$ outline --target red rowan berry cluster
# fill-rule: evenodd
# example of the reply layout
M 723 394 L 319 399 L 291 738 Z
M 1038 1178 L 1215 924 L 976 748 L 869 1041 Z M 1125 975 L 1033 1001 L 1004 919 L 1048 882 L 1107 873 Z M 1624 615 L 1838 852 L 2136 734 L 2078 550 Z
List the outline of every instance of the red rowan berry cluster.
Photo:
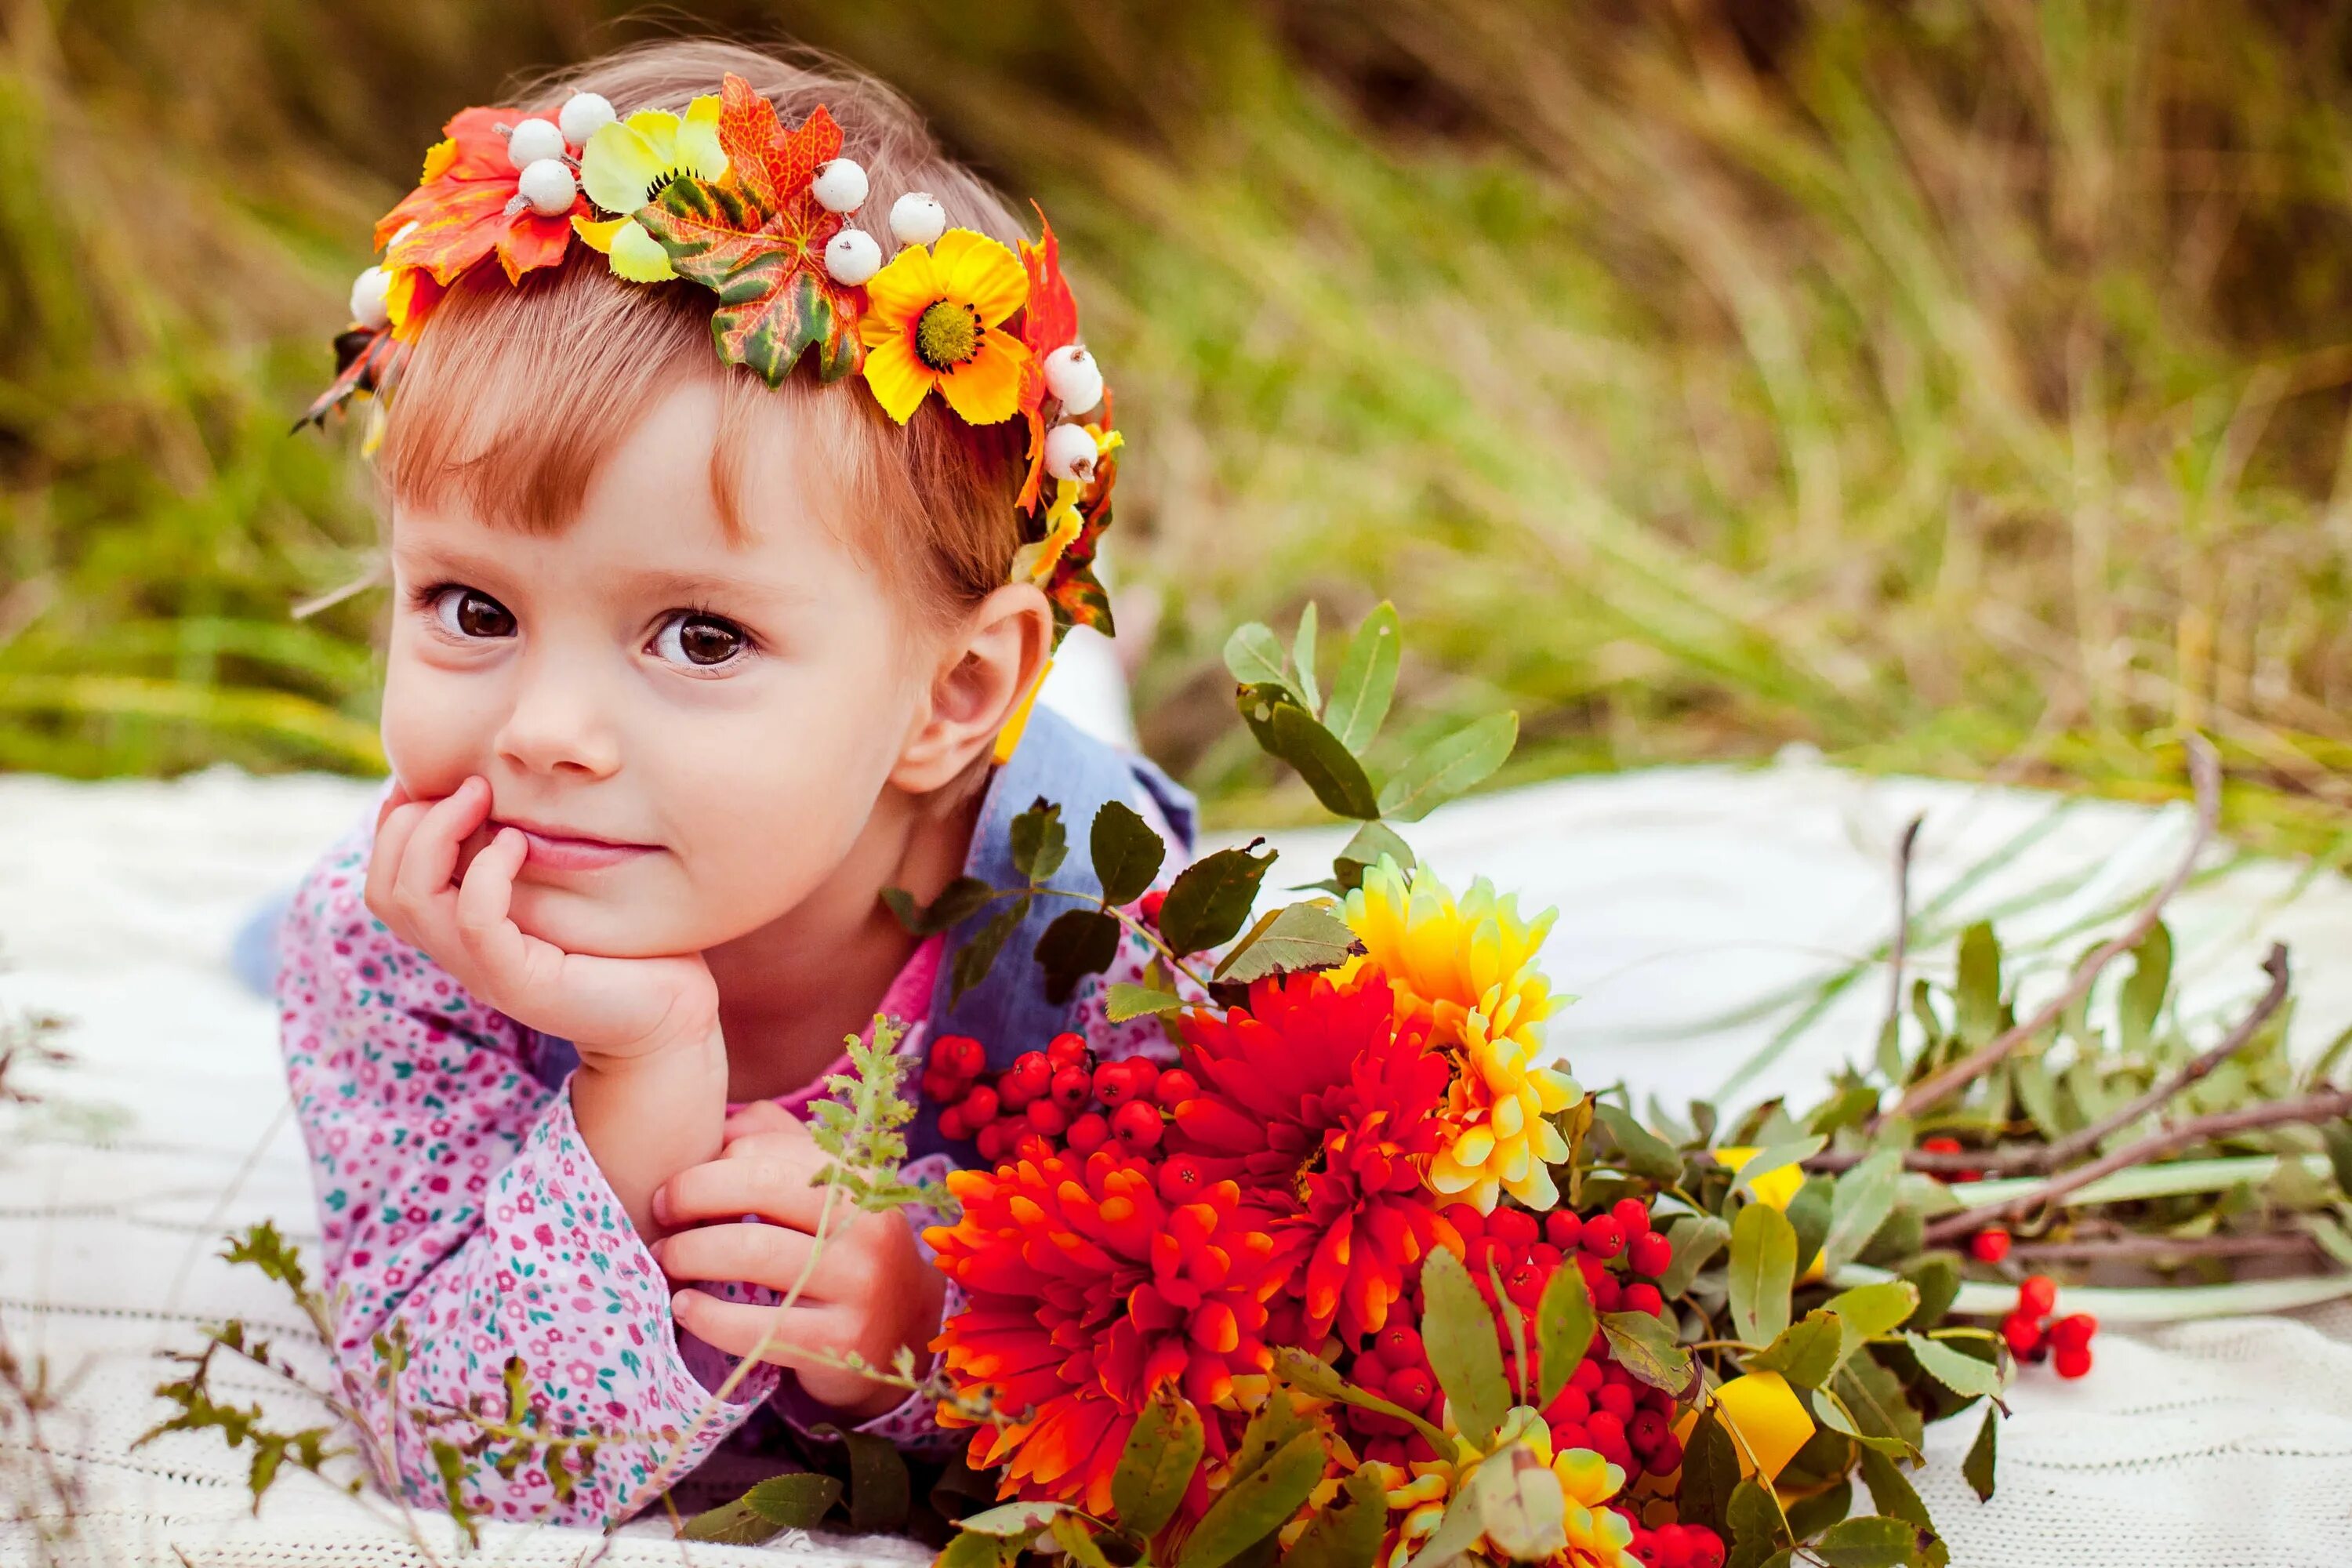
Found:
M 2057 1298 L 2057 1285 L 2046 1276 L 2032 1275 L 2021 1283 L 2018 1304 L 2001 1322 L 2000 1333 L 2020 1362 L 2040 1363 L 2051 1359 L 2059 1375 L 2073 1380 L 2086 1375 L 2092 1367 L 2090 1344 L 2098 1326 L 2095 1318 L 2085 1312 L 2053 1318 Z
M 1704 1525 L 1671 1523 L 1652 1530 L 1635 1526 L 1629 1551 L 1647 1568 L 1723 1568 L 1727 1554 L 1725 1543 L 1716 1532 Z
M 1137 1056 L 1101 1061 L 1077 1033 L 1056 1035 L 1045 1050 L 1024 1052 L 1003 1071 L 988 1072 L 983 1047 L 968 1037 L 945 1036 L 934 1042 L 921 1082 L 926 1096 L 941 1106 L 940 1131 L 950 1140 L 973 1140 L 982 1160 L 994 1163 L 1010 1157 L 1038 1159 L 1065 1149 L 1082 1156 L 1114 1142 L 1139 1155 L 1159 1147 L 1169 1114 L 1199 1091 L 1192 1074 Z

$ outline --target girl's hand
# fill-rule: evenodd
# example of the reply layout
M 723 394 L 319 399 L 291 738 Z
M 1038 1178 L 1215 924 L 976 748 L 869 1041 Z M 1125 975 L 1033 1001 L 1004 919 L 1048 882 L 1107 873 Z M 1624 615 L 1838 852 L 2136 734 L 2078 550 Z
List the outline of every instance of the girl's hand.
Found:
M 656 1193 L 652 1205 L 659 1225 L 671 1231 L 653 1250 L 672 1281 L 743 1281 L 797 1298 L 787 1307 L 730 1303 L 698 1289 L 677 1290 L 671 1305 L 679 1325 L 720 1351 L 793 1367 L 811 1397 L 862 1421 L 902 1402 L 908 1391 L 833 1363 L 854 1351 L 875 1367 L 887 1369 L 902 1346 L 916 1350 L 919 1367 L 929 1363 L 928 1343 L 940 1326 L 945 1279 L 921 1257 L 909 1224 L 898 1214 L 864 1212 L 841 1194 L 811 1184 L 830 1161 L 798 1119 L 765 1101 L 729 1118 L 722 1157 L 678 1173 Z M 771 1223 L 739 1223 L 748 1214 Z
M 626 1063 L 673 1046 L 704 1043 L 717 1035 L 716 986 L 700 954 L 622 960 L 571 953 L 520 930 L 509 916 L 514 880 L 528 853 L 528 838 L 519 830 L 504 827 L 473 856 L 460 880 L 456 876 L 463 845 L 487 823 L 492 804 L 488 781 L 473 775 L 438 802 L 414 801 L 396 784 L 381 815 L 363 892 L 367 907 L 404 941 L 424 951 L 478 999 L 532 1028 L 572 1041 L 586 1066 Z

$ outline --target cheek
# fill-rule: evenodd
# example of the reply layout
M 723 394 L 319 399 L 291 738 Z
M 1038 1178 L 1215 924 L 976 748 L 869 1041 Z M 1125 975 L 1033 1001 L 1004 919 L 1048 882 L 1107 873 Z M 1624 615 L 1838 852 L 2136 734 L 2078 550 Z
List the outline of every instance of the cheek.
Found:
M 437 668 L 404 650 L 396 633 L 388 655 L 381 719 L 382 739 L 394 774 L 415 797 L 436 798 L 448 794 L 469 774 L 486 772 L 499 719 L 493 682 Z

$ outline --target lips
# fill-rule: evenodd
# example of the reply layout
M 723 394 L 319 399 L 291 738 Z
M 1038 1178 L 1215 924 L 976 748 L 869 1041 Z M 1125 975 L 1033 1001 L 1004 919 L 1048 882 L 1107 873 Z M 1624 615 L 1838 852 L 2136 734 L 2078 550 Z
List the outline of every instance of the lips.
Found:
M 594 870 L 613 867 L 656 851 L 659 846 L 610 841 L 510 820 L 492 823 L 492 830 L 511 827 L 524 834 L 528 846 L 525 867 L 551 870 Z

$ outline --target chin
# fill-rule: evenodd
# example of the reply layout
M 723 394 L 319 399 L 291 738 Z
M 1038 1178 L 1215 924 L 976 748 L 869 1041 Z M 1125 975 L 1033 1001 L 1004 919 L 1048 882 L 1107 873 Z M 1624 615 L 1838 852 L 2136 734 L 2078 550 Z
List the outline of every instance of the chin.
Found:
M 666 919 L 657 900 L 518 881 L 509 913 L 520 929 L 570 953 L 611 958 L 667 957 L 700 950 L 701 944 L 681 921 Z

